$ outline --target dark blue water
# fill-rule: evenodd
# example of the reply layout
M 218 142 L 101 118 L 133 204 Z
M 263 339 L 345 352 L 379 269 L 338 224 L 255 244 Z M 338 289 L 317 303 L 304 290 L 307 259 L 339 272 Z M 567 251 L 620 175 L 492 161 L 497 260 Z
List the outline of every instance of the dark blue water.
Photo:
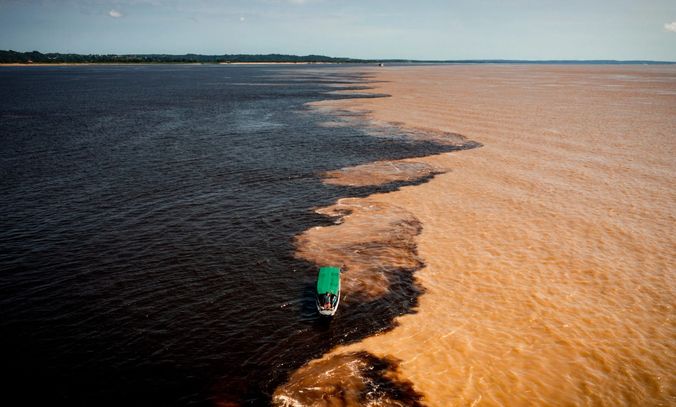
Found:
M 157 66 L 0 68 L 0 361 L 5 398 L 19 397 L 24 405 L 44 402 L 75 405 L 209 405 L 225 402 L 262 405 L 291 371 L 339 343 L 354 341 L 391 326 L 393 317 L 409 311 L 419 294 L 411 281 L 403 281 L 391 296 L 369 304 L 345 304 L 331 323 L 318 319 L 313 303 L 314 265 L 294 259 L 293 237 L 307 228 L 331 222 L 313 213 L 312 208 L 333 203 L 338 197 L 366 195 L 376 190 L 322 185 L 320 172 L 377 160 L 425 155 L 450 150 L 448 146 L 368 136 L 362 128 L 321 128 L 322 114 L 306 112 L 305 102 L 340 97 L 326 94 L 331 83 L 361 81 L 365 78 L 342 68 L 198 66 Z

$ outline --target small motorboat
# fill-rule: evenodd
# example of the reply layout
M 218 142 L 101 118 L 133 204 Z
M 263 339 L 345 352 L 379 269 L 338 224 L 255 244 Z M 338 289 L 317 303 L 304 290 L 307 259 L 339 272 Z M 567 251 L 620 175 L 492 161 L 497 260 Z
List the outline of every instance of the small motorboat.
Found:
M 340 289 L 341 285 L 340 280 L 340 268 L 336 267 L 321 267 L 319 270 L 316 289 L 316 303 L 319 314 L 327 316 L 332 316 L 336 313 L 340 300 Z

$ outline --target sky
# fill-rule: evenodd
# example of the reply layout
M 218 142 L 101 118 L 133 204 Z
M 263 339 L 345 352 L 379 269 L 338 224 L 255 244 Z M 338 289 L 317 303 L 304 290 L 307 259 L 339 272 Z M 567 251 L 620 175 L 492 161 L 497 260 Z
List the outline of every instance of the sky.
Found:
M 318 54 L 338 57 L 446 60 L 451 59 L 631 59 L 676 61 L 676 0 L 387 0 L 0 0 L 0 49 L 23 51 L 90 53 L 102 54 L 115 53 L 223 54 L 250 53 Z

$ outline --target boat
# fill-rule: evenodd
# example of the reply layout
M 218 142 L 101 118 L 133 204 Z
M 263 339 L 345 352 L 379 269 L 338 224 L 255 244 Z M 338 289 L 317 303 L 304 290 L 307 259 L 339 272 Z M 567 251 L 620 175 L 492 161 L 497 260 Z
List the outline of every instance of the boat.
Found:
M 340 300 L 340 268 L 336 267 L 321 267 L 319 270 L 316 289 L 316 305 L 320 314 L 326 316 L 332 316 L 336 313 Z

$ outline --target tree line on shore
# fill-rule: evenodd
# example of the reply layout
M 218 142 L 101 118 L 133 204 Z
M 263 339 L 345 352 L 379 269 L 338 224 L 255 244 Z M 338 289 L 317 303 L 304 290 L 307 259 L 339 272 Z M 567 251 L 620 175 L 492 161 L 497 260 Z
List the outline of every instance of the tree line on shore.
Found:
M 513 63 L 524 64 L 676 64 L 676 62 L 670 61 L 622 60 L 519 60 L 499 59 L 453 60 L 418 60 L 396 59 L 362 59 L 339 57 L 331 57 L 320 55 L 308 55 L 304 56 L 281 54 L 234 54 L 212 55 L 190 54 L 175 55 L 169 54 L 86 54 L 64 53 L 42 53 L 37 51 L 21 52 L 10 50 L 0 50 L 0 64 L 9 64 L 14 63 L 27 64 L 34 63 L 38 64 L 79 63 L 381 63 L 426 63 L 435 64 L 439 63 L 448 64 L 458 63 L 467 64 L 509 64 Z
M 268 62 L 309 63 L 363 63 L 372 61 L 350 58 L 330 57 L 319 55 L 310 55 L 304 56 L 277 54 L 256 55 L 252 54 L 235 54 L 213 55 L 187 54 L 180 55 L 160 54 L 83 54 L 61 53 L 42 53 L 37 51 L 25 52 L 19 52 L 11 50 L 0 50 L 0 63 L 132 63 L 209 63 Z

